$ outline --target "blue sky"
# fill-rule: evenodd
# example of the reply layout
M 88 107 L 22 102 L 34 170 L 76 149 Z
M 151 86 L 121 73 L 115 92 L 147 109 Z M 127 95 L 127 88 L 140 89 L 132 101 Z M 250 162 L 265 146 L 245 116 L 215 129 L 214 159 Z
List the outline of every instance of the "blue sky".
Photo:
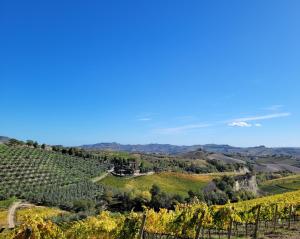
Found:
M 215 1 L 193 1 L 163 0 L 143 1 L 5 1 L 0 2 L 0 61 L 1 101 L 0 134 L 23 139 L 35 139 L 42 143 L 73 145 L 101 142 L 140 143 L 202 144 L 207 143 L 221 143 L 242 146 L 266 145 L 271 146 L 300 146 L 300 13 L 300 4 L 299 0 Z

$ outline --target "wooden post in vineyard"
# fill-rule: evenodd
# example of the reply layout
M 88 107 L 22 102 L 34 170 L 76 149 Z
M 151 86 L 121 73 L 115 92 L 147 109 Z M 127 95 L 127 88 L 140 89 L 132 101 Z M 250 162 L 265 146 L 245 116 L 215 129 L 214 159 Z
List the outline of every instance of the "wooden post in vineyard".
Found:
M 139 233 L 138 239 L 143 239 L 143 237 L 144 229 L 146 221 L 146 214 L 143 214 L 142 222 Z
M 293 206 L 291 204 L 289 208 L 289 212 L 288 225 L 288 229 L 290 229 L 291 225 L 292 209 Z
M 230 239 L 231 238 L 232 230 L 233 221 L 234 220 L 230 219 L 230 222 L 228 230 L 228 239 Z
M 208 232 L 208 238 L 211 239 L 211 229 L 209 227 Z
M 260 213 L 261 205 L 258 205 L 257 210 L 256 220 L 255 225 L 255 229 L 253 237 L 255 239 L 257 239 L 258 233 L 259 221 Z
M 200 221 L 197 228 L 196 232 L 195 239 L 200 239 L 200 235 L 202 227 L 203 221 L 205 215 L 205 211 L 204 211 L 201 216 L 200 219 Z
M 275 207 L 273 221 L 273 231 L 277 230 L 276 229 L 276 225 L 277 215 L 278 210 L 278 206 L 276 203 Z
M 238 232 L 238 223 L 236 221 L 235 226 L 235 234 L 237 237 L 239 233 Z
M 32 234 L 32 229 L 31 228 L 27 228 L 25 231 L 24 235 L 24 239 L 30 239 Z

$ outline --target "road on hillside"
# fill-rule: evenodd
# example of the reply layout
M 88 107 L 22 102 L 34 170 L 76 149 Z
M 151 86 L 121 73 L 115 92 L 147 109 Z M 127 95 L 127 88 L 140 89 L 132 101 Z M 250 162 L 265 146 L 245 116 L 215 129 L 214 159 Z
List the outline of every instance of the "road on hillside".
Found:
M 12 229 L 13 228 L 14 228 L 16 223 L 15 218 L 16 210 L 21 207 L 31 207 L 34 205 L 32 204 L 26 203 L 24 202 L 19 201 L 15 202 L 9 207 L 7 219 L 8 223 L 8 228 Z

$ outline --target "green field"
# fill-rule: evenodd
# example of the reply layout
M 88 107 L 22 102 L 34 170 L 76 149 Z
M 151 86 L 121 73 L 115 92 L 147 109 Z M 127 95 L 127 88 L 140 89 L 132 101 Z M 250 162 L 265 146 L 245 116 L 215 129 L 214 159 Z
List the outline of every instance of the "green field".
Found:
M 275 194 L 287 192 L 291 191 L 298 190 L 300 189 L 300 175 L 291 175 L 293 176 L 289 176 L 281 178 L 270 180 L 267 181 L 261 184 L 260 187 L 261 190 L 268 193 Z
M 199 175 L 193 174 L 175 173 L 167 172 L 160 173 L 147 176 L 142 176 L 134 178 L 125 178 L 117 177 L 110 175 L 101 181 L 101 185 L 102 184 L 115 188 L 122 190 L 128 190 L 137 189 L 142 191 L 146 191 L 150 190 L 153 184 L 158 185 L 162 190 L 171 194 L 178 194 L 186 197 L 189 190 L 198 191 L 209 183 L 215 176 L 212 174 Z

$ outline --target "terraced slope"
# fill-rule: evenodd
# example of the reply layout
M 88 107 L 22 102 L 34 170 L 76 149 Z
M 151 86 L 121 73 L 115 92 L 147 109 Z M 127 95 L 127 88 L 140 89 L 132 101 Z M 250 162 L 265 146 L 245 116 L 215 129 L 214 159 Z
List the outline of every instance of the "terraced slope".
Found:
M 106 170 L 106 164 L 100 159 L 84 158 L 66 155 L 50 151 L 25 147 L 12 147 L 4 145 L 0 145 L 0 195 L 6 197 L 15 196 L 28 199 L 37 198 L 41 201 L 47 201 L 48 194 L 53 194 L 53 200 L 56 196 L 56 201 L 63 200 L 59 195 L 63 189 L 66 195 L 76 194 L 81 197 L 85 195 L 88 192 L 81 191 L 85 188 L 94 189 L 99 186 L 91 184 L 90 179 L 99 175 Z M 96 193 L 92 191 L 88 193 L 94 194 Z M 43 194 L 39 197 L 38 197 L 39 193 Z

